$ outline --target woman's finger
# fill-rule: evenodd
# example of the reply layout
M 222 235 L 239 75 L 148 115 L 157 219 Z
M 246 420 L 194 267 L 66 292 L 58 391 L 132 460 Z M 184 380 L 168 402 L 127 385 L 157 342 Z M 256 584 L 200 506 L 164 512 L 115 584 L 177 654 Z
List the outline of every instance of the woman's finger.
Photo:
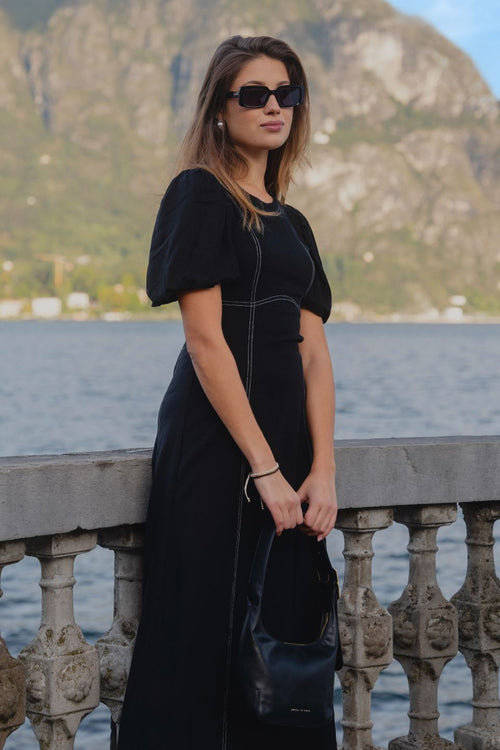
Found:
M 287 516 L 289 523 L 288 528 L 294 528 L 301 523 L 302 523 L 303 519 L 300 503 L 297 496 L 292 497 L 287 506 Z
M 316 534 L 319 529 L 318 519 L 320 515 L 321 511 L 321 507 L 319 504 L 315 505 L 311 505 L 310 504 L 305 516 L 305 521 L 310 528 L 316 530 Z
M 332 512 L 331 505 L 325 506 L 319 505 L 312 507 L 313 513 L 306 513 L 305 518 L 305 523 L 312 532 L 312 535 L 321 535 L 323 538 L 329 534 L 335 523 L 336 514 L 336 510 Z
M 287 506 L 283 507 L 281 511 L 283 519 L 284 528 L 287 529 L 291 528 L 291 522 L 289 512 Z
M 334 515 L 331 510 L 328 510 L 323 521 L 320 525 L 320 530 L 322 533 L 326 531 L 328 534 L 332 527 L 333 529 L 334 521 Z
M 282 515 L 279 509 L 272 508 L 271 511 L 276 530 L 276 535 L 279 536 L 281 535 L 285 527 Z
M 320 541 L 328 536 L 333 529 L 335 525 L 337 510 L 331 513 L 328 519 L 327 523 L 325 523 L 320 532 L 318 536 L 318 541 Z

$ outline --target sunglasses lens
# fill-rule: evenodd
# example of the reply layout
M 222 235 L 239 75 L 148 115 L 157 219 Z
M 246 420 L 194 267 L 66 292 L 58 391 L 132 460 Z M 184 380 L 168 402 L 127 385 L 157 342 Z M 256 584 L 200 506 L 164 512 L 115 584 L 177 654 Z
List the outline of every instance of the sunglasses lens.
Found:
M 278 104 L 282 107 L 295 107 L 301 103 L 302 93 L 300 86 L 289 85 L 291 86 L 284 86 L 277 89 L 277 98 Z
M 265 105 L 268 94 L 268 88 L 261 86 L 249 86 L 247 87 L 241 87 L 239 97 L 239 104 L 244 107 L 257 108 L 264 107 Z

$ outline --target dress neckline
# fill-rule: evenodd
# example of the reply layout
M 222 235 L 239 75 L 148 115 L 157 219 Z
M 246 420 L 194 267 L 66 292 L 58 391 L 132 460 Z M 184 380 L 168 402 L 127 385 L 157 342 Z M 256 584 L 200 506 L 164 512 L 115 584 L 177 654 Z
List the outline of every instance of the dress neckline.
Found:
M 262 208 L 265 210 L 276 210 L 279 206 L 279 202 L 276 197 L 273 197 L 272 201 L 268 202 L 262 200 L 256 196 L 252 194 L 245 191 L 251 200 L 258 208 Z

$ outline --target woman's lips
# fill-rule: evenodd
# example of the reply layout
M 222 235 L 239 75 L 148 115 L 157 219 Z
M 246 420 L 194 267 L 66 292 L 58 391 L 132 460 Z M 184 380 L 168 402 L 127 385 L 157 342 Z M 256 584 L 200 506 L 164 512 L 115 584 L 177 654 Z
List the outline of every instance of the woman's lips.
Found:
M 261 127 L 271 132 L 277 132 L 282 129 L 284 125 L 284 121 L 271 121 L 262 124 Z

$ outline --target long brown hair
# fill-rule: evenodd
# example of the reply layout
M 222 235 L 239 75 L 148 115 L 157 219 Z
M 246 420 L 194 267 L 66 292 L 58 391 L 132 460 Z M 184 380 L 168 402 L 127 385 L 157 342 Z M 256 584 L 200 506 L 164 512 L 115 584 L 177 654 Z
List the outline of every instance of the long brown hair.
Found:
M 238 185 L 233 176 L 237 171 L 248 166 L 243 155 L 232 142 L 226 130 L 217 126 L 218 115 L 224 110 L 227 95 L 234 80 L 243 66 L 252 59 L 265 56 L 281 61 L 285 65 L 291 84 L 301 84 L 304 88 L 303 103 L 295 110 L 288 139 L 280 148 L 269 151 L 265 179 L 265 189 L 283 203 L 291 180 L 293 168 L 304 160 L 310 132 L 308 85 L 303 67 L 297 55 L 285 42 L 268 36 L 250 37 L 233 36 L 220 44 L 210 62 L 199 94 L 194 118 L 182 144 L 177 164 L 177 173 L 185 169 L 203 168 L 213 173 L 235 199 L 242 209 L 245 226 L 259 230 L 263 227 L 259 216 L 268 213 L 255 207 L 245 191 Z

